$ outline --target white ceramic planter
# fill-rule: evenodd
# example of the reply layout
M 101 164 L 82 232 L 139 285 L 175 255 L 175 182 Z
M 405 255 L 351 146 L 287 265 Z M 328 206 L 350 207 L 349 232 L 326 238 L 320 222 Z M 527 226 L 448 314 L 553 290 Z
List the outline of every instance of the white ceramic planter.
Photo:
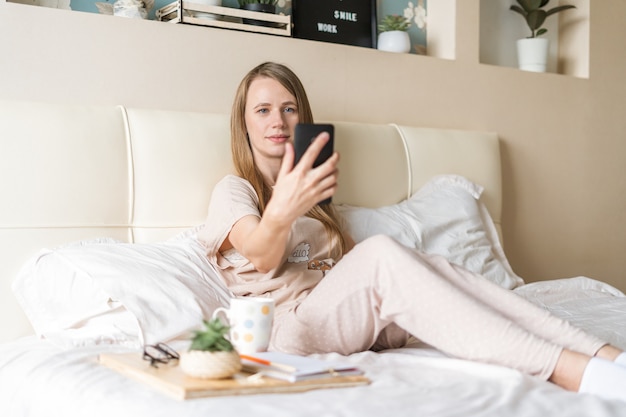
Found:
M 518 63 L 519 69 L 527 71 L 540 72 L 546 72 L 549 49 L 549 39 L 545 38 L 526 38 L 517 40 Z
M 222 4 L 222 0 L 190 0 L 191 3 L 195 3 L 210 6 L 221 6 Z M 193 13 L 193 17 L 204 19 L 212 20 L 216 20 L 217 16 L 211 13 L 209 13 L 194 11 Z
M 194 378 L 211 379 L 220 379 L 230 377 L 240 371 L 242 367 L 240 358 L 238 352 L 234 350 L 230 352 L 214 352 L 191 350 L 192 351 L 182 352 L 180 358 L 179 365 L 185 374 Z
M 410 39 L 408 33 L 405 31 L 386 31 L 388 32 L 383 32 L 378 35 L 377 49 L 390 52 L 405 53 L 409 53 L 411 46 Z

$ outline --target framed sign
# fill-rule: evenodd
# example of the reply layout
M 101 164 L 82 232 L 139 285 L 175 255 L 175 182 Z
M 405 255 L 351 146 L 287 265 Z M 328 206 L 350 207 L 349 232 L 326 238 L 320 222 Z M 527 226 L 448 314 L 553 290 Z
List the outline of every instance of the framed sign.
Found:
M 374 48 L 376 47 L 376 0 L 293 0 L 292 8 L 293 30 L 293 37 L 297 38 Z

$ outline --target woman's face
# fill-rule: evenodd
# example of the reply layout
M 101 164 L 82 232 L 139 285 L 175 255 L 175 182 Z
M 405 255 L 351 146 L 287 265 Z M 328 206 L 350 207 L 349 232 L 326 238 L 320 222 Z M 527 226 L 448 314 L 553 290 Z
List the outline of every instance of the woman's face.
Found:
M 292 140 L 295 127 L 299 120 L 296 98 L 279 82 L 271 78 L 264 77 L 253 80 L 248 89 L 245 108 L 245 121 L 251 147 L 256 165 L 264 172 L 264 167 L 273 168 L 272 172 L 277 173 L 284 154 L 285 143 Z

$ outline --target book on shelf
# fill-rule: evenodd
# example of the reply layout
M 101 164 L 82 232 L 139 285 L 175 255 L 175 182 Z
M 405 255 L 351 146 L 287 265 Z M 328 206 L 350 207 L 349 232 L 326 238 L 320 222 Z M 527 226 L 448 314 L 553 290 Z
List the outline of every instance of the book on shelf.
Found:
M 333 376 L 327 372 L 324 376 L 292 382 L 287 380 L 274 378 L 255 372 L 251 373 L 244 370 L 233 377 L 222 379 L 202 379 L 190 377 L 184 373 L 176 361 L 166 364 L 159 364 L 158 368 L 150 365 L 149 361 L 143 360 L 141 353 L 134 352 L 130 353 L 108 353 L 99 355 L 100 364 L 176 399 L 183 400 L 196 398 L 235 395 L 245 395 L 271 393 L 293 393 L 319 389 L 340 388 L 367 385 L 371 381 L 362 374 Z
M 292 382 L 326 378 L 324 379 L 348 376 L 362 376 L 364 372 L 348 362 L 330 361 L 306 356 L 302 356 L 277 352 L 259 352 L 248 355 L 241 355 L 243 369 L 248 372 L 253 373 L 259 373 L 265 376 Z

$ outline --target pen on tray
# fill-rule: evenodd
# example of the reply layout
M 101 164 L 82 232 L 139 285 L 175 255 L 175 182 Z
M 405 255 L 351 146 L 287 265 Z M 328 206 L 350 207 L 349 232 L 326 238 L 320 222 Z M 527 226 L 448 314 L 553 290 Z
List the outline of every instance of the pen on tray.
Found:
M 263 359 L 243 354 L 240 354 L 240 358 L 246 360 L 257 363 L 267 366 L 270 366 L 275 368 L 280 369 L 286 372 L 296 372 L 298 369 L 290 365 L 273 362 Z

